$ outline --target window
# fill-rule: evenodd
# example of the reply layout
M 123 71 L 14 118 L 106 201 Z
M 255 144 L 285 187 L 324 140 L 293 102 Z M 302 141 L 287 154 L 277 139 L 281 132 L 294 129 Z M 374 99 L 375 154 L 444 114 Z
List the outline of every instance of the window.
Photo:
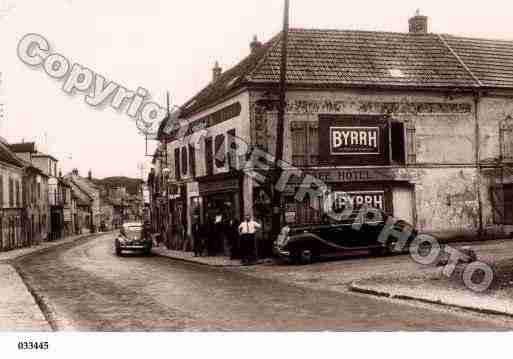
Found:
M 4 189 L 3 185 L 4 185 L 3 177 L 4 176 L 0 175 L 0 206 L 3 207 L 4 207 Z
M 405 164 L 406 157 L 405 154 L 405 131 L 403 123 L 396 121 L 392 121 L 390 129 L 391 133 L 391 157 L 392 163 L 397 164 Z
M 227 132 L 228 136 L 227 137 L 228 144 L 227 142 L 227 153 L 229 164 L 230 169 L 233 170 L 238 168 L 238 161 L 237 154 L 238 146 L 236 136 L 236 129 L 232 129 Z
M 216 168 L 224 168 L 226 163 L 225 155 L 226 151 L 225 144 L 225 136 L 224 134 L 220 134 L 215 137 L 215 164 Z

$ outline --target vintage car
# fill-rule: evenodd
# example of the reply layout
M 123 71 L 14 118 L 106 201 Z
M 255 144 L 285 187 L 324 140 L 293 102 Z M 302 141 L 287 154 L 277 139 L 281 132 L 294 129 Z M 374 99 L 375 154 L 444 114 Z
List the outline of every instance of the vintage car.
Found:
M 397 236 L 391 235 L 392 230 L 408 234 L 406 245 L 400 246 L 405 250 L 409 247 L 409 243 L 416 237 L 417 231 L 408 222 L 396 219 L 379 210 L 379 215 L 373 214 L 360 215 L 356 212 L 339 221 L 325 220 L 323 224 L 311 225 L 290 225 L 283 227 L 273 246 L 274 253 L 278 256 L 287 259 L 296 264 L 307 264 L 322 257 L 334 257 L 352 251 L 365 250 L 378 255 L 384 255 L 397 252 Z M 379 240 L 381 232 L 385 233 L 384 240 Z M 383 232 L 386 227 L 387 231 Z
M 118 236 L 115 241 L 115 252 L 117 256 L 121 256 L 122 251 L 141 252 L 144 254 L 150 254 L 152 247 L 152 239 L 150 235 L 149 236 L 149 231 L 145 231 L 142 223 L 136 222 L 131 223 L 125 223 L 122 227 Z

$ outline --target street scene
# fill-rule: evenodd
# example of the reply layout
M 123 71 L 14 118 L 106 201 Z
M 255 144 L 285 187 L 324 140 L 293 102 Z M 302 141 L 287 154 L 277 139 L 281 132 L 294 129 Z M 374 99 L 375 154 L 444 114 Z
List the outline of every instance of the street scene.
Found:
M 367 0 L 349 6 L 333 2 L 318 4 L 301 0 L 200 2 L 180 3 L 151 0 L 143 3 L 64 0 L 45 5 L 29 0 L 0 1 L 0 182 L 0 333 L 97 334 L 218 333 L 327 333 L 510 333 L 513 329 L 513 29 L 505 16 L 509 5 L 465 4 L 465 15 L 454 21 L 461 8 L 434 1 L 378 5 Z M 18 338 L 17 351 L 50 351 L 52 341 Z M 37 15 L 51 12 L 51 19 Z

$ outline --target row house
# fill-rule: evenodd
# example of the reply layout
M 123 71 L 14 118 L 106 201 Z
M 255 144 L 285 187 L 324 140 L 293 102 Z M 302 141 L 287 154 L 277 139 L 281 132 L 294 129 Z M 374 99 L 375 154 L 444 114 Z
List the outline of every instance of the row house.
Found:
M 370 204 L 414 224 L 420 231 L 458 235 L 511 235 L 513 226 L 513 41 L 468 38 L 429 33 L 427 16 L 415 15 L 409 22 L 409 32 L 402 33 L 308 29 L 291 29 L 289 33 L 284 153 L 283 223 L 315 223 L 321 221 L 324 212 L 346 208 L 348 200 L 355 206 Z M 168 223 L 185 229 L 184 241 L 189 241 L 195 223 L 206 223 L 229 217 L 241 218 L 246 214 L 254 216 L 265 225 L 262 248 L 270 248 L 271 208 L 268 187 L 269 170 L 276 147 L 282 33 L 263 43 L 253 40 L 250 54 L 232 69 L 223 72 L 216 63 L 211 83 L 181 107 L 179 128 L 174 121 L 164 121 L 159 131 L 160 147 L 154 159 L 155 170 L 151 177 L 153 194 L 171 192 L 164 197 L 164 207 L 169 206 L 170 217 Z M 246 154 L 240 157 L 240 142 L 247 145 Z M 223 252 L 223 238 L 219 237 L 219 249 Z M 256 153 L 257 161 L 245 162 Z
M 83 232 L 86 231 L 95 232 L 101 228 L 102 217 L 100 188 L 94 184 L 91 171 L 90 170 L 87 178 L 85 178 L 80 176 L 76 168 L 72 172 L 64 177 L 70 185 L 77 199 L 76 205 L 78 213 L 78 221 L 79 231 Z
M 26 228 L 27 217 L 23 207 L 23 183 L 25 164 L 22 160 L 15 156 L 13 152 L 10 150 L 6 141 L 0 138 L 0 202 L 1 206 L 0 211 L 0 251 L 10 250 L 28 245 L 27 241 Z

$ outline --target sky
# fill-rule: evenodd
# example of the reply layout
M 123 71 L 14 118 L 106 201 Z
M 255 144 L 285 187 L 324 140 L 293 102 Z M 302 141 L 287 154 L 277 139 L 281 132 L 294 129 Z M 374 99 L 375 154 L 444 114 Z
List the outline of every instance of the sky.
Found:
M 65 173 L 76 167 L 84 175 L 91 169 L 94 177 L 122 176 L 145 177 L 152 160 L 146 156 L 145 140 L 130 117 L 109 107 L 95 108 L 85 103 L 83 93 L 68 95 L 62 89 L 63 81 L 48 76 L 43 69 L 27 66 L 17 56 L 17 44 L 28 32 L 43 35 L 49 42 L 51 52 L 57 52 L 73 63 L 78 63 L 131 90 L 141 87 L 148 90 L 152 100 L 165 105 L 165 93 L 169 90 L 172 105 L 181 105 L 210 82 L 214 64 L 217 60 L 223 69 L 228 69 L 249 54 L 249 43 L 254 35 L 264 42 L 282 29 L 283 0 L 222 0 L 216 1 L 194 0 L 181 1 L 163 0 L 128 1 L 124 0 L 0 0 L 0 103 L 4 104 L 3 114 L 0 118 L 0 135 L 10 142 L 35 141 L 39 149 L 58 158 L 61 170 Z M 408 32 L 408 19 L 418 10 L 429 17 L 431 32 L 467 36 L 513 40 L 513 4 L 505 1 L 470 2 L 466 1 L 411 0 L 387 1 L 291 0 L 291 27 Z M 150 155 L 155 144 L 149 142 Z

